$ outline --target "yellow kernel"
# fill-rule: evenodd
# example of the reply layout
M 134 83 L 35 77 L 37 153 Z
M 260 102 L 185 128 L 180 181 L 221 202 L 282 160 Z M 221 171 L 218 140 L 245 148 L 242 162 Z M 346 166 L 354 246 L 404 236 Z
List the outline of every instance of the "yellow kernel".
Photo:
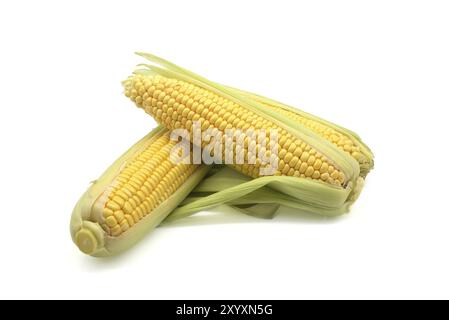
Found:
M 135 195 L 133 195 L 133 197 L 129 199 L 128 200 L 128 201 L 134 210 L 136 208 L 139 202 L 140 202 L 138 197 Z
M 279 151 L 279 155 L 277 156 L 281 159 L 285 159 L 284 158 L 286 154 L 287 153 L 285 149 L 283 149 Z
M 124 201 L 121 197 L 117 196 L 115 196 L 111 199 L 121 207 L 124 205 L 125 201 L 125 199 Z
M 320 159 L 317 159 L 314 164 L 313 166 L 315 170 L 319 170 L 321 168 L 322 162 Z
M 352 157 L 358 161 L 360 161 L 363 157 L 361 153 L 360 155 L 360 153 L 356 151 L 352 153 Z
M 305 173 L 308 168 L 308 167 L 307 163 L 303 162 L 302 162 L 299 168 L 299 171 L 301 174 Z
M 133 208 L 129 202 L 128 203 L 127 201 L 123 207 L 123 211 L 127 214 L 132 214 L 133 210 Z
M 339 173 L 338 171 L 334 171 L 331 173 L 331 177 L 335 180 L 337 180 L 339 177 Z
M 136 224 L 140 219 L 140 217 L 137 211 L 135 212 L 133 212 L 131 216 L 132 216 Z
M 121 221 L 123 221 L 124 217 L 124 214 L 122 210 L 119 210 L 114 212 L 114 216 L 120 224 Z
M 309 157 L 309 153 L 307 152 L 303 152 L 300 158 L 301 161 L 303 162 L 307 162 L 307 161 Z
M 117 221 L 114 216 L 110 216 L 105 219 L 107 220 L 105 220 L 107 225 L 111 228 L 117 225 Z
M 280 146 L 284 146 L 285 142 L 286 144 L 287 138 L 285 135 L 283 136 L 279 139 L 279 142 L 278 142 Z
M 300 158 L 303 153 L 303 152 L 302 148 L 298 147 L 294 150 L 293 155 L 295 156 L 299 158 Z
M 286 164 L 285 163 L 283 160 L 279 160 L 278 167 L 278 168 L 281 172 L 284 168 Z
M 114 212 L 110 209 L 108 208 L 104 208 L 103 212 L 103 216 L 106 218 L 113 215 Z
M 224 131 L 227 125 L 227 123 L 224 119 L 218 126 L 218 128 L 220 131 Z
M 144 201 L 146 197 L 145 193 L 143 191 L 144 186 L 142 186 L 142 190 L 137 191 L 137 195 L 140 201 Z
M 307 161 L 307 163 L 310 167 L 311 166 L 315 163 L 316 158 L 314 156 L 310 156 Z
M 123 232 L 129 229 L 129 225 L 126 219 L 124 219 L 120 224 L 120 225 L 122 232 Z
M 141 217 L 142 217 L 149 213 L 150 212 L 146 212 L 144 208 L 145 207 L 140 206 L 135 209 L 135 210 L 140 218 Z
M 290 170 L 290 166 L 287 164 L 285 164 L 285 165 L 281 172 L 282 172 L 282 174 L 286 175 L 289 171 Z
M 129 225 L 129 226 L 133 226 L 135 223 L 133 217 L 130 215 L 125 215 L 125 218 Z
M 120 225 L 119 226 L 118 224 L 114 226 L 111 230 L 111 232 L 112 236 L 116 236 L 120 235 L 122 231 Z
M 288 163 L 292 160 L 293 156 L 293 154 L 289 152 L 283 157 L 285 158 L 283 158 L 286 163 Z
M 298 162 L 299 160 L 299 158 L 295 156 L 293 156 L 291 160 L 289 162 L 290 167 L 293 167 L 294 168 Z
M 122 190 L 125 192 L 129 193 L 131 197 L 136 191 L 137 193 L 137 191 L 130 183 L 131 182 L 126 183 L 128 184 L 125 184 Z
M 306 177 L 311 177 L 314 172 L 314 169 L 313 168 L 309 166 L 306 170 L 305 173 Z
M 295 143 L 291 143 L 289 147 L 288 148 L 288 152 L 292 153 L 292 155 L 297 148 L 296 144 Z
M 320 173 L 324 173 L 328 172 L 328 164 L 326 163 L 322 163 L 321 167 L 320 168 Z
M 108 202 L 107 200 L 106 207 L 112 210 L 113 211 L 120 210 L 121 208 L 117 203 L 111 200 L 109 200 Z

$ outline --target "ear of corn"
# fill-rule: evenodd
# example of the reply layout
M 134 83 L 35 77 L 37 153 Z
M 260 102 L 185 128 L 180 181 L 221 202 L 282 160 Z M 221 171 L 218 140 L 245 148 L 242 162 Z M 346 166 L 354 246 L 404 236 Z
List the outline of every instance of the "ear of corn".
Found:
M 73 212 L 71 222 L 71 233 L 73 241 L 84 253 L 96 256 L 106 256 L 116 254 L 130 247 L 153 228 L 157 226 L 189 193 L 201 180 L 206 174 L 209 167 L 190 164 L 173 164 L 169 158 L 170 151 L 176 142 L 170 140 L 169 130 L 159 127 L 152 132 L 132 147 L 109 168 L 87 191 L 78 202 Z
M 198 120 L 205 130 L 209 129 L 221 132 L 223 146 L 226 139 L 225 129 L 232 128 L 243 131 L 249 128 L 275 130 L 280 133 L 280 139 L 276 147 L 279 152 L 279 156 L 272 154 L 279 164 L 279 169 L 276 175 L 287 175 L 321 180 L 330 184 L 345 185 L 359 174 L 359 167 L 353 158 L 341 151 L 324 139 L 317 139 L 317 135 L 308 130 L 295 128 L 296 124 L 285 116 L 280 116 L 270 109 L 265 108 L 254 108 L 244 100 L 240 101 L 247 106 L 243 107 L 231 100 L 224 99 L 218 94 L 188 83 L 184 81 L 157 75 L 150 77 L 145 77 L 138 75 L 127 83 L 127 95 L 134 99 L 137 105 L 143 108 L 158 121 L 171 130 L 181 128 L 187 129 L 193 135 L 192 121 Z M 239 165 L 232 165 L 238 170 L 252 177 L 258 177 L 261 165 L 257 164 Z M 243 151 L 245 160 L 255 156 L 246 145 Z M 268 135 L 268 145 L 275 143 Z M 240 150 L 234 149 L 233 154 L 239 154 Z M 142 92 L 142 96 L 135 96 L 136 92 Z M 145 99 L 145 94 L 153 96 Z
M 350 154 L 359 162 L 361 175 L 364 178 L 374 166 L 374 157 L 368 146 L 364 144 L 357 134 L 345 128 L 306 112 L 260 95 L 249 92 L 239 89 L 214 83 L 209 80 L 190 71 L 154 55 L 146 53 L 136 53 L 139 55 L 170 70 L 187 76 L 200 82 L 206 83 L 222 91 L 231 93 L 235 96 L 245 97 L 247 99 L 252 100 L 257 104 L 271 109 L 277 113 L 293 120 L 297 125 L 301 125 L 313 131 L 346 152 Z M 137 73 L 149 74 L 146 70 L 138 70 Z M 152 70 L 153 66 L 146 64 L 140 64 Z
M 154 56 L 143 54 L 148 59 L 163 66 L 145 65 L 145 69 L 140 69 L 124 83 L 126 95 L 163 125 L 170 129 L 184 128 L 192 132 L 191 124 L 193 120 L 200 120 L 203 130 L 207 128 L 221 131 L 225 137 L 224 130 L 228 128 L 242 130 L 249 128 L 277 129 L 280 134 L 278 146 L 278 156 L 279 168 L 274 176 L 264 177 L 248 182 L 247 189 L 249 193 L 267 186 L 304 203 L 303 207 L 308 207 L 313 211 L 329 214 L 346 212 L 348 207 L 357 197 L 363 185 L 363 177 L 372 165 L 372 154 L 359 141 L 357 136 L 336 126 L 328 126 L 330 131 L 326 132 L 322 130 L 326 123 L 317 119 L 307 118 L 306 114 L 297 113 L 298 117 L 292 117 L 289 113 L 294 112 L 284 105 L 278 105 L 251 94 L 246 94 L 238 90 L 219 85 Z M 260 164 L 232 165 L 235 169 L 253 178 L 259 177 Z M 219 192 L 226 197 L 233 198 L 232 193 L 237 191 L 232 189 Z M 212 198 L 204 199 L 205 208 L 214 203 Z M 245 159 L 255 156 L 245 147 Z M 339 133 L 342 142 L 333 138 L 334 133 Z M 302 121 L 301 116 L 311 122 Z M 185 212 L 190 211 L 186 205 Z

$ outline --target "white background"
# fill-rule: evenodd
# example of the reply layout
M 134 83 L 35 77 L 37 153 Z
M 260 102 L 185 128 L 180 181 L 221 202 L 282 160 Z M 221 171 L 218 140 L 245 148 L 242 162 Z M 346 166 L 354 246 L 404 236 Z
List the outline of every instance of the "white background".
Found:
M 449 259 L 448 160 L 449 54 L 449 5 L 443 1 L 276 1 L 121 1 L 5 1 L 0 4 L 0 108 L 1 169 L 0 178 L 0 298 L 387 298 L 449 298 Z M 376 168 L 368 177 L 366 187 L 350 214 L 337 219 L 324 219 L 287 210 L 274 220 L 264 221 L 238 215 L 234 212 L 216 213 L 208 220 L 198 218 L 170 227 L 159 228 L 133 249 L 120 257 L 100 260 L 82 255 L 71 242 L 68 227 L 71 210 L 83 191 L 114 159 L 155 126 L 153 121 L 124 97 L 120 83 L 142 59 L 134 55 L 134 51 L 152 52 L 216 81 L 264 94 L 336 122 L 359 133 L 376 154 Z

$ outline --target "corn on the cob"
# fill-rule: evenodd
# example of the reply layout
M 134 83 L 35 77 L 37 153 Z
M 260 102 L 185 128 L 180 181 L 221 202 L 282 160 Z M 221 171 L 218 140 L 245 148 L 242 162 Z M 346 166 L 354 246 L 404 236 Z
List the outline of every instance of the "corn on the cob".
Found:
M 271 109 L 277 113 L 292 119 L 296 123 L 313 131 L 349 154 L 360 164 L 360 175 L 364 178 L 374 165 L 373 159 L 374 157 L 370 149 L 363 143 L 358 135 L 347 129 L 330 122 L 311 114 L 259 95 L 231 87 L 214 83 L 209 80 L 159 57 L 145 53 L 136 53 L 151 61 L 161 65 L 173 72 L 167 74 L 180 75 L 185 79 L 196 80 L 198 84 L 204 83 L 219 89 L 219 93 L 228 92 L 237 96 L 241 96 L 263 106 Z M 141 65 L 150 68 L 152 74 L 160 72 L 166 74 L 165 70 L 146 64 Z M 148 70 L 138 70 L 137 73 L 148 74 Z
M 225 129 L 235 129 L 243 131 L 249 129 L 276 129 L 280 134 L 279 142 L 271 141 L 268 136 L 268 145 L 275 143 L 279 154 L 269 154 L 269 151 L 264 150 L 266 157 L 274 157 L 279 165 L 275 175 L 281 175 L 308 178 L 339 186 L 345 186 L 351 181 L 355 182 L 360 172 L 360 167 L 353 158 L 310 130 L 285 116 L 238 95 L 230 90 L 226 90 L 207 82 L 170 70 L 165 70 L 150 66 L 145 74 L 138 74 L 125 81 L 125 93 L 140 107 L 170 129 L 185 128 L 192 134 L 192 121 L 199 121 L 203 130 L 209 129 L 220 131 L 222 135 L 222 145 L 227 140 Z M 258 158 L 254 164 L 232 165 L 238 170 L 252 177 L 259 177 L 261 164 Z M 244 152 L 244 159 L 250 159 L 256 156 L 249 151 L 248 146 L 252 141 L 248 141 L 243 150 L 233 150 L 234 154 Z
M 136 144 L 113 164 L 88 190 L 82 197 L 77 204 L 72 215 L 71 224 L 71 232 L 74 242 L 84 253 L 96 256 L 106 256 L 119 253 L 135 243 L 152 228 L 156 227 L 189 193 L 205 175 L 209 167 L 190 164 L 174 164 L 169 158 L 171 148 L 175 145 L 176 141 L 171 141 L 169 131 L 159 127 Z
M 336 162 L 329 159 L 312 145 L 293 133 L 289 132 L 289 128 L 269 117 L 236 103 L 217 94 L 190 83 L 180 80 L 157 75 L 150 77 L 136 75 L 129 80 L 126 85 L 126 93 L 138 106 L 143 108 L 159 122 L 171 130 L 181 128 L 187 129 L 193 137 L 193 121 L 199 121 L 203 130 L 211 129 L 220 131 L 222 135 L 222 142 L 223 146 L 227 137 L 224 129 L 234 129 L 242 131 L 249 129 L 259 130 L 257 129 L 275 130 L 280 133 L 279 142 L 271 141 L 271 136 L 267 137 L 267 144 L 277 143 L 278 155 L 271 154 L 266 150 L 265 157 L 277 157 L 273 160 L 278 163 L 278 170 L 275 175 L 293 176 L 314 179 L 337 185 L 343 185 L 349 180 Z M 252 177 L 258 177 L 261 165 L 257 158 L 254 164 L 232 165 L 238 170 Z M 243 152 L 245 160 L 257 156 L 248 149 L 248 146 L 253 140 L 248 139 L 244 150 L 238 150 L 234 145 L 233 155 Z

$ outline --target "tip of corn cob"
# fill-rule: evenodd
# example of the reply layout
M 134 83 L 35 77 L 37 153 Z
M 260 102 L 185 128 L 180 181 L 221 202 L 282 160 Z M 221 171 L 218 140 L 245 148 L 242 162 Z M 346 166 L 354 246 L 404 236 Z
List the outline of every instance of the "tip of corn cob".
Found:
M 88 228 L 82 227 L 75 235 L 75 242 L 78 247 L 83 253 L 87 254 L 91 254 L 95 252 L 97 250 L 98 246 L 98 242 L 93 232 Z
M 75 208 L 75 212 L 74 219 L 71 224 L 72 232 L 72 237 L 74 242 L 81 252 L 91 255 L 95 255 L 99 252 L 104 250 L 104 232 L 99 224 L 89 221 L 82 221 L 80 217 L 81 212 Z

